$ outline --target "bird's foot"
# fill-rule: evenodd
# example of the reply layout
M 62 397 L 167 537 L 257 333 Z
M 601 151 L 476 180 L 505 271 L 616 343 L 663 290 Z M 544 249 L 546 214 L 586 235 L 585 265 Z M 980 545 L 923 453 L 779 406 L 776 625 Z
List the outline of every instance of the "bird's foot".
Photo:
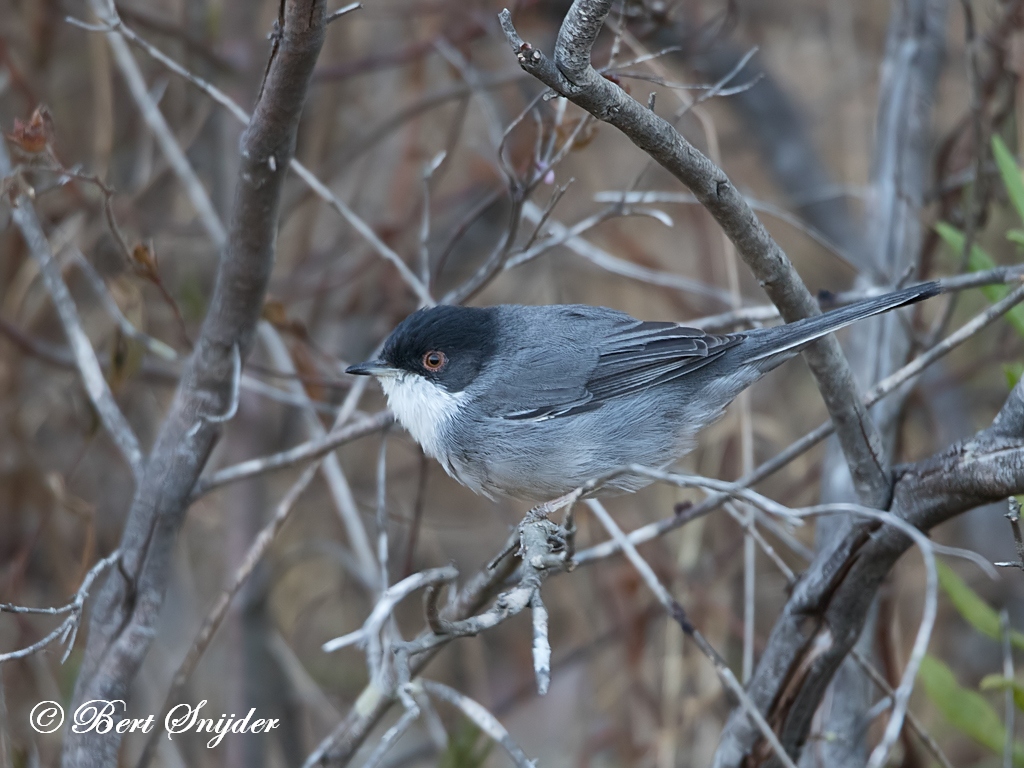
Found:
M 563 568 L 570 571 L 574 568 L 575 540 L 576 528 L 573 515 L 573 507 L 582 492 L 578 489 L 560 497 L 543 503 L 531 509 L 519 526 L 520 539 L 521 541 L 527 529 L 542 523 L 546 529 L 550 553 L 544 566 Z M 566 510 L 562 525 L 557 526 L 549 522 L 549 518 L 552 514 L 563 508 Z M 521 543 L 519 551 L 523 552 L 524 548 Z

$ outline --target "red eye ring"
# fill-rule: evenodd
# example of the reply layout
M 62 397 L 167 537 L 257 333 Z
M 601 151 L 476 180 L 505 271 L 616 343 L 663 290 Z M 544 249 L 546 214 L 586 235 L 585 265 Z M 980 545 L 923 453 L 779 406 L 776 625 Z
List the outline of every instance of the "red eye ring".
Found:
M 434 372 L 438 371 L 444 367 L 447 362 L 447 357 L 443 352 L 436 350 L 426 352 L 422 359 L 422 366 L 429 371 Z

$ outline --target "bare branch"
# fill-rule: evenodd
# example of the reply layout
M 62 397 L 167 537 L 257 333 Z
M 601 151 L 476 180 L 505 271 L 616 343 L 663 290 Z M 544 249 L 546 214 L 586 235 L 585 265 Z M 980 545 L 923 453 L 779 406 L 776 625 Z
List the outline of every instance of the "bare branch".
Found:
M 326 23 L 330 24 L 332 22 L 354 11 L 362 8 L 363 6 L 361 2 L 352 2 L 329 14 L 326 19 Z
M 802 233 L 834 255 L 851 265 L 856 264 L 856 260 L 844 251 L 840 245 L 830 240 L 827 235 L 821 232 L 792 213 L 776 205 L 748 196 L 744 196 L 753 211 L 765 214 L 781 221 Z M 594 195 L 595 202 L 610 202 L 619 201 L 632 204 L 659 203 L 700 204 L 695 195 L 688 193 L 657 191 L 638 191 L 624 190 L 616 191 L 600 192 Z
M 388 751 L 415 722 L 420 716 L 419 709 L 405 709 L 399 720 L 387 730 L 364 763 L 362 768 L 374 768 L 379 765 Z
M 323 40 L 326 14 L 322 0 L 284 0 L 266 77 L 251 121 L 241 141 L 241 163 L 230 228 L 204 324 L 169 411 L 160 428 L 146 470 L 138 486 L 122 536 L 120 568 L 109 577 L 98 598 L 74 698 L 75 705 L 93 699 L 125 699 L 150 644 L 165 591 L 173 546 L 197 479 L 219 434 L 220 425 L 202 416 L 229 410 L 236 358 L 244 358 L 250 350 L 272 267 L 280 194 L 287 164 L 293 153 L 298 120 L 312 71 Z M 68 733 L 64 743 L 63 764 L 69 768 L 115 764 L 121 734 Z
M 908 711 L 906 717 L 907 725 L 917 736 L 928 751 L 943 768 L 953 768 L 953 766 L 936 741 L 928 732 L 924 726 L 912 712 Z M 894 692 L 888 682 L 874 666 L 857 650 L 853 649 L 850 655 L 878 688 L 891 700 Z
M 117 404 L 105 378 L 93 347 L 82 327 L 74 301 L 63 279 L 60 267 L 55 260 L 39 220 L 29 199 L 22 193 L 14 199 L 12 216 L 38 266 L 59 317 L 87 393 L 105 428 L 131 469 L 138 483 L 143 475 L 145 460 L 136 437 Z M 0 140 L 0 179 L 12 174 L 12 167 L 5 143 Z
M 372 679 L 359 696 L 350 712 L 307 758 L 303 768 L 311 768 L 316 765 L 346 765 L 375 726 L 395 701 L 394 694 L 380 688 Z M 443 611 L 441 624 L 446 627 L 475 614 L 497 591 L 514 570 L 515 562 L 512 557 L 506 557 L 493 568 L 483 568 L 459 591 L 456 597 Z M 420 672 L 445 642 L 434 642 L 426 651 L 409 661 L 408 672 L 410 678 Z M 510 538 L 510 542 L 520 541 L 520 535 L 517 531 Z M 436 637 L 432 634 L 426 638 Z
M 542 696 L 546 694 L 550 684 L 551 670 L 550 666 L 551 648 L 548 636 L 548 612 L 542 600 L 539 588 L 534 594 L 530 604 L 532 615 L 533 641 L 532 645 L 534 664 L 534 670 L 537 683 L 538 694 Z
M 395 251 L 385 244 L 377 234 L 345 203 L 331 192 L 329 188 L 296 159 L 291 157 L 289 163 L 294 172 L 312 189 L 315 194 L 341 214 L 358 233 L 372 246 L 377 253 L 392 264 L 424 305 L 430 306 L 435 303 L 426 288 Z M 138 46 L 165 67 L 199 88 L 217 103 L 227 109 L 237 120 L 248 126 L 252 118 L 239 105 L 222 91 L 207 81 L 195 75 L 140 37 L 121 20 L 112 6 L 103 17 L 108 19 L 108 27 L 103 28 L 109 39 L 117 36 L 122 47 L 126 43 L 120 37 Z M 276 167 L 279 161 L 273 154 L 268 157 Z M 89 0 L 95 4 L 104 0 Z M 198 190 L 196 200 L 200 200 Z
M 937 612 L 937 577 L 933 548 L 929 539 L 913 526 L 896 515 L 855 504 L 842 503 L 824 504 L 797 510 L 791 510 L 755 492 L 714 480 L 665 472 L 631 464 L 618 471 L 641 474 L 684 487 L 706 487 L 716 489 L 756 505 L 765 511 L 783 516 L 808 517 L 822 515 L 857 515 L 884 522 L 910 539 L 921 549 L 927 572 L 925 601 L 918 633 L 900 685 L 893 695 L 892 714 L 882 739 L 872 752 L 868 764 L 872 768 L 879 768 L 885 761 L 900 732 L 920 663 L 927 649 Z M 628 557 L 667 608 L 677 604 L 660 584 L 650 567 L 642 560 L 632 544 L 597 501 L 591 499 L 588 504 L 615 539 Z M 731 714 L 730 723 L 735 723 L 739 717 L 749 717 L 758 732 L 779 756 L 781 746 L 757 707 L 744 695 L 739 697 L 743 706 Z M 714 661 L 723 681 L 731 691 L 735 679 L 718 655 L 695 629 L 687 630 L 687 626 L 680 622 L 687 634 L 694 637 L 702 651 Z M 817 648 L 810 653 L 818 655 L 835 643 L 834 630 L 826 627 L 809 640 Z M 738 755 L 720 750 L 716 759 L 734 760 Z M 609 475 L 594 483 L 596 488 L 613 477 Z M 799 593 L 802 581 L 794 592 Z M 725 667 L 724 674 L 719 666 Z
M 379 571 L 377 580 L 379 589 L 382 593 L 387 589 L 390 583 L 389 568 L 389 546 L 387 524 L 387 490 L 386 486 L 387 478 L 386 470 L 387 440 L 386 432 L 379 447 L 377 466 L 377 496 L 376 519 L 377 549 L 376 558 Z
M 1013 685 L 1009 685 L 1004 692 L 1004 721 L 1005 737 L 1003 753 L 1003 768 L 1012 768 L 1014 763 L 1015 740 L 1014 736 L 1015 706 Z M 1011 633 L 1008 612 L 1004 608 L 1000 613 L 1000 631 L 1003 661 L 1003 677 L 1008 681 L 1015 681 L 1014 665 L 1011 646 Z
M 253 477 L 260 474 L 292 466 L 299 463 L 317 458 L 343 445 L 370 434 L 378 432 L 393 423 L 394 418 L 390 411 L 381 411 L 371 416 L 362 418 L 344 426 L 332 428 L 331 432 L 320 438 L 306 442 L 287 450 L 266 457 L 245 461 L 212 473 L 198 482 L 192 496 L 193 500 L 223 485 Z
M 760 732 L 771 746 L 778 760 L 788 768 L 795 768 L 795 764 L 783 748 L 769 724 L 762 716 L 724 660 L 689 620 L 682 606 L 669 594 L 656 575 L 605 509 L 598 501 L 591 499 L 587 503 L 591 510 L 612 537 L 618 544 L 651 591 L 673 619 L 677 621 L 684 633 L 693 640 L 701 651 L 712 663 L 723 685 L 740 703 L 741 707 L 755 722 Z
M 472 636 L 494 627 L 530 607 L 545 577 L 567 568 L 564 531 L 543 517 L 528 517 L 520 524 L 518 532 L 510 541 L 511 547 L 506 547 L 499 559 L 518 545 L 522 560 L 516 585 L 499 596 L 490 609 L 480 614 L 454 621 L 439 619 L 429 621 L 433 630 L 440 628 L 444 634 L 425 634 L 400 646 L 401 653 L 411 658 L 446 644 L 456 637 Z M 435 613 L 428 602 L 428 613 Z
M 679 275 L 647 268 L 622 259 L 595 245 L 578 234 L 578 227 L 570 228 L 555 220 L 548 220 L 547 229 L 554 241 L 606 271 L 640 281 L 708 297 L 727 305 L 731 304 L 731 297 L 728 291 Z M 523 207 L 525 217 L 536 224 L 542 220 L 544 213 L 542 209 L 528 200 Z
M 858 637 L 876 591 L 912 540 L 888 523 L 881 527 L 859 524 L 819 554 L 798 583 L 773 630 L 750 687 L 751 696 L 765 714 L 776 722 L 783 744 L 799 746 L 807 736 L 813 714 L 829 681 Z M 1024 469 L 1024 389 L 1018 384 L 990 428 L 919 463 L 898 468 L 893 509 L 900 519 L 924 532 L 967 509 L 1020 493 Z M 716 766 L 736 766 L 755 749 L 760 733 L 745 722 L 745 714 L 737 712 L 729 717 L 716 758 Z M 810 663 L 814 637 L 829 636 L 830 644 L 818 650 Z M 786 701 L 777 700 L 777 691 L 788 690 Z
M 113 0 L 90 0 L 90 6 L 97 17 L 104 21 L 108 28 L 105 33 L 117 64 L 144 119 L 157 141 L 165 157 L 182 184 L 204 228 L 214 244 L 219 248 L 225 244 L 228 234 L 216 213 L 206 191 L 151 96 L 138 66 L 120 33 L 115 27 L 119 22 Z
M 87 573 L 72 602 L 58 608 L 33 608 L 8 604 L 0 604 L 0 613 L 59 615 L 69 614 L 60 625 L 39 641 L 23 649 L 6 653 L 0 653 L 0 668 L 4 662 L 24 658 L 39 651 L 59 638 L 66 646 L 61 662 L 65 662 L 73 649 L 78 630 L 83 617 L 85 603 L 93 583 L 102 572 L 115 563 L 120 556 L 120 550 L 115 550 L 111 554 L 97 562 Z
M 1015 497 L 1011 496 L 1008 500 L 1008 511 L 1004 514 L 1010 525 L 1016 548 L 1018 559 L 1014 562 L 998 562 L 994 565 L 1001 567 L 1013 567 L 1024 570 L 1024 539 L 1019 525 L 1021 514 L 1021 504 Z
M 524 752 L 512 739 L 508 732 L 492 714 L 479 703 L 450 687 L 434 681 L 425 680 L 421 682 L 421 687 L 433 696 L 440 698 L 456 706 L 490 738 L 503 747 L 518 768 L 535 768 L 535 763 L 527 758 Z
M 72 248 L 72 256 L 75 262 L 92 287 L 107 312 L 117 324 L 123 334 L 145 346 L 148 352 L 166 360 L 173 361 L 177 359 L 177 354 L 173 348 L 163 342 L 140 331 L 126 318 L 113 298 L 102 278 L 80 250 Z
M 169 710 L 171 702 L 179 700 L 182 691 L 226 616 L 232 600 L 244 585 L 275 539 L 278 533 L 290 516 L 298 499 L 311 482 L 319 467 L 319 462 L 306 467 L 278 504 L 270 520 L 255 538 L 233 575 L 229 584 L 218 596 L 172 679 L 171 685 L 157 716 L 161 721 Z M 154 730 L 137 764 L 137 768 L 145 768 L 151 761 L 156 749 L 159 733 Z
M 325 453 L 320 468 L 358 564 L 362 583 L 379 588 L 378 569 L 365 527 L 360 516 L 347 479 L 337 456 L 332 453 Z M 281 337 L 269 323 L 261 321 L 259 329 L 260 338 L 276 368 L 286 373 L 297 376 L 297 369 Z M 288 385 L 295 397 L 306 403 L 303 415 L 306 432 L 312 441 L 323 440 L 328 434 L 319 418 L 314 411 L 305 387 L 298 378 L 291 378 Z M 345 428 L 369 382 L 365 379 L 360 379 L 349 392 L 337 414 L 331 430 L 332 434 Z
M 458 571 L 453 565 L 440 568 L 430 569 L 412 575 L 385 589 L 360 629 L 338 638 L 325 642 L 321 648 L 326 652 L 333 652 L 354 644 L 365 645 L 369 637 L 380 632 L 397 604 L 414 592 L 424 588 L 435 589 L 440 585 L 454 581 L 458 576 Z

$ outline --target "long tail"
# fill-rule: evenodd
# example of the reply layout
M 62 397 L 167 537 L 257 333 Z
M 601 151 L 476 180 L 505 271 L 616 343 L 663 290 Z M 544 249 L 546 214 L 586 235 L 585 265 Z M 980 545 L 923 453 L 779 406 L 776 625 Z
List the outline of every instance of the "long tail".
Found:
M 939 294 L 941 290 L 939 283 L 932 281 L 865 300 L 816 316 L 780 326 L 756 330 L 748 333 L 748 343 L 743 346 L 752 356 L 745 358 L 745 363 L 764 361 L 769 364 L 760 367 L 766 371 L 790 357 L 815 340 L 862 319 L 915 303 Z

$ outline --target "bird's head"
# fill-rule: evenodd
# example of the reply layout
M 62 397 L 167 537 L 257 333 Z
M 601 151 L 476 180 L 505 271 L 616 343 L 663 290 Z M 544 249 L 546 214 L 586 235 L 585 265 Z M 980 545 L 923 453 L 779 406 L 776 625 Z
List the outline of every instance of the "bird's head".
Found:
M 417 311 L 400 323 L 387 339 L 378 358 L 348 367 L 346 373 L 376 376 L 388 397 L 389 405 L 400 422 L 428 453 L 436 457 L 444 453 L 439 443 L 443 431 L 465 402 L 467 390 L 493 356 L 497 346 L 498 332 L 494 309 L 472 308 L 443 305 Z

